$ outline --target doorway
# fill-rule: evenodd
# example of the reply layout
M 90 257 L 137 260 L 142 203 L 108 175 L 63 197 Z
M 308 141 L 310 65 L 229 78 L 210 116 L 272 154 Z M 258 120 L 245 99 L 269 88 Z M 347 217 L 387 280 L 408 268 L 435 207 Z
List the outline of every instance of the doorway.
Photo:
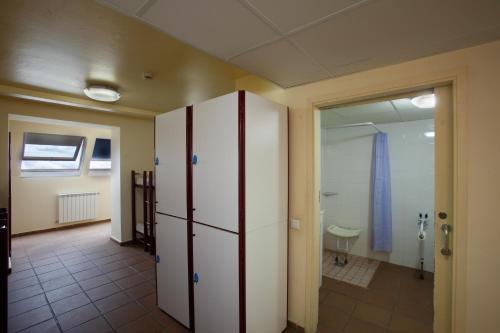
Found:
M 442 228 L 451 224 L 453 167 L 453 151 L 451 86 L 431 89 L 347 104 L 323 106 L 319 112 L 321 137 L 316 139 L 317 163 L 321 165 L 319 213 L 320 217 L 319 254 L 319 331 L 384 330 L 394 331 L 409 330 L 447 332 L 451 328 L 451 261 L 447 252 L 449 233 Z

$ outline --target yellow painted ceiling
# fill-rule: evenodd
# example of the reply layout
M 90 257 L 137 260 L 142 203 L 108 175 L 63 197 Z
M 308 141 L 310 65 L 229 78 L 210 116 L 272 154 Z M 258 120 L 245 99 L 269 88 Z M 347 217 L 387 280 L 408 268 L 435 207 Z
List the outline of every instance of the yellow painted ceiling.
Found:
M 0 84 L 45 91 L 72 97 L 86 98 L 82 90 L 88 83 L 102 83 L 117 87 L 123 97 L 116 104 L 124 106 L 162 112 L 233 91 L 236 79 L 248 73 L 189 46 L 141 22 L 120 14 L 89 0 L 1 0 L 0 8 Z M 153 73 L 153 80 L 143 80 L 143 72 Z

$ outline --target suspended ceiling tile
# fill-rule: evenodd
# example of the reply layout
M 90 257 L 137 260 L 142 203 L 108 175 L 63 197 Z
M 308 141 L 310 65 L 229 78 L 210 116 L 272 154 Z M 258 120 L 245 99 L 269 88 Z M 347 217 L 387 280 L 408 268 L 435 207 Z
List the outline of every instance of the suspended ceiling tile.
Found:
M 132 16 L 136 14 L 149 0 L 95 0 L 100 4 L 108 6 L 125 14 Z
M 322 128 L 326 128 L 336 126 L 347 124 L 349 123 L 349 120 L 337 114 L 332 110 L 324 110 L 326 111 L 321 111 L 321 126 Z
M 275 32 L 238 1 L 230 0 L 197 1 L 191 0 L 165 0 L 155 2 L 141 15 L 141 19 L 167 33 L 191 45 L 221 58 L 225 59 L 268 41 L 278 38 L 277 32 Z
M 289 87 L 308 82 L 312 82 L 322 80 L 330 77 L 328 73 L 298 50 L 289 42 L 283 39 L 258 48 L 231 59 L 231 62 L 246 69 L 251 72 L 264 77 L 284 87 Z
M 500 17 L 500 1 L 492 0 L 467 1 L 445 0 L 440 1 L 426 0 L 401 2 L 396 0 L 381 0 L 368 2 L 322 23 L 294 34 L 291 38 L 334 74 L 340 75 L 401 62 L 445 51 L 474 45 L 498 38 L 500 31 L 499 21 Z
M 401 99 L 397 99 L 392 101 L 399 112 L 404 121 L 413 121 L 417 120 L 430 119 L 434 118 L 434 109 L 425 109 L 419 108 L 412 104 L 410 98 L 405 98 Z
M 348 7 L 360 2 L 360 0 L 339 0 L 335 1 L 327 0 L 315 0 L 311 1 L 295 0 L 277 0 L 273 1 L 265 0 L 248 0 L 246 1 L 256 8 L 279 28 L 281 32 L 285 33 L 332 14 L 343 10 Z
M 381 113 L 393 112 L 394 110 L 393 106 L 387 101 L 383 101 L 385 102 L 380 102 L 364 104 L 351 105 L 334 108 L 335 112 L 340 115 L 345 117 L 349 117 L 354 115 L 358 116 L 367 115 L 371 115 Z

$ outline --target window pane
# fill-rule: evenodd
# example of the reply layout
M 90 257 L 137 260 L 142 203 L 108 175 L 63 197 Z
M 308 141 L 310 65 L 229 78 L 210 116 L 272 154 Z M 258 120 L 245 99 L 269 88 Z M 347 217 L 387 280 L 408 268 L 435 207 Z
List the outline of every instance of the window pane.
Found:
M 26 171 L 51 171 L 56 170 L 54 171 L 69 170 L 80 170 L 80 163 L 83 149 L 80 149 L 77 157 L 75 161 L 64 161 L 52 160 L 21 160 L 21 170 Z
M 62 146 L 46 145 L 30 144 L 26 144 L 24 151 L 24 157 L 44 157 L 67 158 L 73 158 L 77 148 L 76 146 Z
M 108 139 L 96 138 L 92 156 L 92 160 L 110 160 L 111 158 L 111 139 Z
M 111 161 L 109 160 L 91 160 L 90 165 L 90 169 L 95 170 L 107 170 L 111 169 Z

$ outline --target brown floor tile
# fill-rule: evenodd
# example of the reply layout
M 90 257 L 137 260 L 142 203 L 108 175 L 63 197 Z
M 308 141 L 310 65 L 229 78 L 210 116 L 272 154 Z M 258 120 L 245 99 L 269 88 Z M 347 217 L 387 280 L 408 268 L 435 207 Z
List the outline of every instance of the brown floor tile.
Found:
M 32 277 L 36 275 L 34 270 L 32 269 L 27 269 L 29 270 L 19 271 L 21 272 L 11 273 L 8 277 L 8 282 L 11 283 L 27 278 Z
M 9 290 L 8 295 L 8 301 L 9 303 L 16 302 L 23 299 L 38 295 L 43 293 L 43 289 L 42 289 L 40 284 L 36 284 L 22 289 L 19 289 L 12 291 Z M 10 284 L 9 287 L 10 289 Z
M 81 281 L 92 278 L 93 277 L 98 276 L 103 274 L 103 272 L 96 267 L 95 268 L 91 268 L 77 273 L 74 273 L 73 276 L 77 281 Z
M 107 322 L 103 317 L 99 316 L 99 317 L 93 319 L 82 324 L 67 331 L 69 333 L 100 333 L 113 332 L 112 328 L 110 326 Z
M 376 290 L 369 290 L 361 297 L 361 301 L 365 303 L 374 305 L 382 307 L 388 310 L 392 311 L 396 302 L 396 297 L 394 294 Z
M 157 308 L 157 301 L 156 294 L 154 293 L 147 296 L 141 298 L 137 300 L 139 303 L 147 309 L 151 311 Z
M 105 313 L 113 310 L 133 301 L 133 300 L 126 295 L 125 292 L 119 292 L 117 293 L 99 300 L 94 303 L 96 307 L 100 310 L 101 313 Z
M 98 267 L 91 261 L 89 260 L 86 261 L 66 266 L 69 272 L 73 273 L 77 273 L 90 269 Z
M 76 281 L 70 276 L 66 276 L 54 280 L 50 280 L 42 283 L 42 287 L 46 292 L 61 288 L 75 283 Z
M 63 264 L 59 262 L 56 262 L 51 264 L 35 267 L 34 269 L 37 275 L 38 275 L 53 271 L 63 268 L 65 268 Z
M 146 281 L 146 279 L 142 276 L 138 274 L 136 274 L 125 278 L 115 281 L 118 286 L 123 289 L 128 289 L 134 286 L 142 283 Z
M 385 329 L 381 327 L 355 318 L 351 318 L 344 330 L 343 333 L 385 333 L 386 331 Z
M 8 325 L 8 332 L 16 332 L 29 327 L 37 324 L 43 322 L 52 318 L 52 314 L 50 309 L 48 305 L 44 305 L 44 306 L 37 308 L 14 317 L 9 318 Z
M 36 325 L 32 326 L 25 330 L 21 331 L 21 333 L 59 333 L 60 331 L 54 319 L 51 319 Z
M 57 319 L 63 331 L 69 330 L 71 328 L 75 327 L 92 319 L 99 316 L 99 312 L 93 304 L 88 304 L 58 316 L 57 315 Z
M 113 283 L 107 283 L 109 284 L 102 285 L 96 288 L 86 291 L 87 294 L 93 302 L 118 292 L 121 291 L 120 288 Z
M 128 267 L 126 263 L 122 261 L 117 261 L 107 264 L 99 265 L 98 267 L 105 273 L 109 273 L 113 272 L 117 270 L 123 269 Z
M 88 297 L 84 293 L 80 293 L 75 295 L 59 300 L 50 304 L 53 311 L 56 316 L 72 310 L 80 307 L 91 302 Z
M 82 292 L 82 289 L 78 286 L 79 285 L 75 283 L 70 285 L 53 290 L 46 293 L 46 296 L 49 302 L 51 303 L 67 297 L 75 295 Z
M 32 259 L 31 262 L 32 266 L 36 268 L 36 267 L 43 266 L 59 262 L 59 260 L 57 256 L 52 256 L 47 258 L 35 260 Z
M 80 254 L 80 255 L 73 257 L 61 259 L 61 260 L 66 267 L 76 266 L 76 265 L 85 263 L 86 262 L 91 262 L 88 258 L 83 255 Z
M 157 308 L 151 312 L 150 316 L 156 320 L 158 322 L 166 329 L 161 332 L 175 333 L 178 332 L 189 332 L 189 331 L 177 322 Z
M 107 284 L 112 282 L 107 276 L 103 274 L 89 279 L 78 282 L 83 290 L 89 290 L 98 287 L 102 285 Z
M 133 321 L 138 318 L 142 316 L 146 313 L 146 309 L 140 305 L 134 302 L 127 304 L 108 313 L 105 316 L 107 320 L 115 330 L 122 326 Z
M 362 303 L 358 303 L 354 311 L 353 315 L 354 317 L 363 321 L 378 325 L 383 327 L 387 327 L 391 316 L 391 312 L 383 308 L 373 305 Z
M 41 274 L 38 274 L 38 278 L 40 282 L 45 282 L 51 280 L 57 279 L 63 277 L 68 276 L 71 274 L 64 268 L 60 269 Z
M 8 304 L 8 317 L 10 318 L 29 311 L 39 307 L 47 304 L 44 294 L 40 294 L 35 296 L 28 298 L 12 303 Z
M 32 267 L 30 263 L 28 262 L 20 264 L 13 264 L 12 267 L 12 274 L 23 271 L 30 269 L 32 269 Z
M 114 281 L 136 274 L 136 271 L 129 267 L 126 267 L 107 273 L 108 278 L 109 277 Z
M 394 313 L 404 315 L 415 320 L 423 323 L 427 325 L 432 325 L 433 321 L 434 312 L 430 309 L 420 306 L 417 304 L 404 304 L 400 303 L 395 305 Z
M 357 300 L 349 296 L 345 295 L 332 291 L 328 295 L 320 306 L 320 307 L 323 305 L 336 308 L 348 314 L 352 313 L 357 303 Z
M 8 281 L 8 288 L 9 292 L 11 292 L 15 290 L 21 289 L 38 284 L 39 284 L 38 280 L 36 276 L 32 276 L 27 278 L 26 278 L 12 282 Z
M 152 268 L 141 272 L 140 274 L 145 278 L 148 280 L 152 280 L 156 279 L 156 272 L 155 268 Z
M 321 332 L 331 332 L 333 333 L 342 332 L 347 323 L 349 319 L 349 314 L 345 312 L 338 309 L 339 308 L 329 306 L 322 304 L 319 308 L 319 326 Z
M 156 293 L 156 289 L 154 285 L 152 285 L 149 281 L 144 283 L 143 283 L 130 288 L 125 290 L 126 294 L 130 297 L 134 299 L 136 299 L 152 294 Z
M 406 316 L 398 314 L 393 314 L 389 327 L 389 332 L 400 333 L 432 333 L 433 329 L 432 330 L 432 325 L 422 323 L 422 322 L 418 321 Z
M 117 329 L 117 333 L 150 333 L 159 332 L 164 328 L 160 324 L 149 315 L 146 315 L 136 320 Z

